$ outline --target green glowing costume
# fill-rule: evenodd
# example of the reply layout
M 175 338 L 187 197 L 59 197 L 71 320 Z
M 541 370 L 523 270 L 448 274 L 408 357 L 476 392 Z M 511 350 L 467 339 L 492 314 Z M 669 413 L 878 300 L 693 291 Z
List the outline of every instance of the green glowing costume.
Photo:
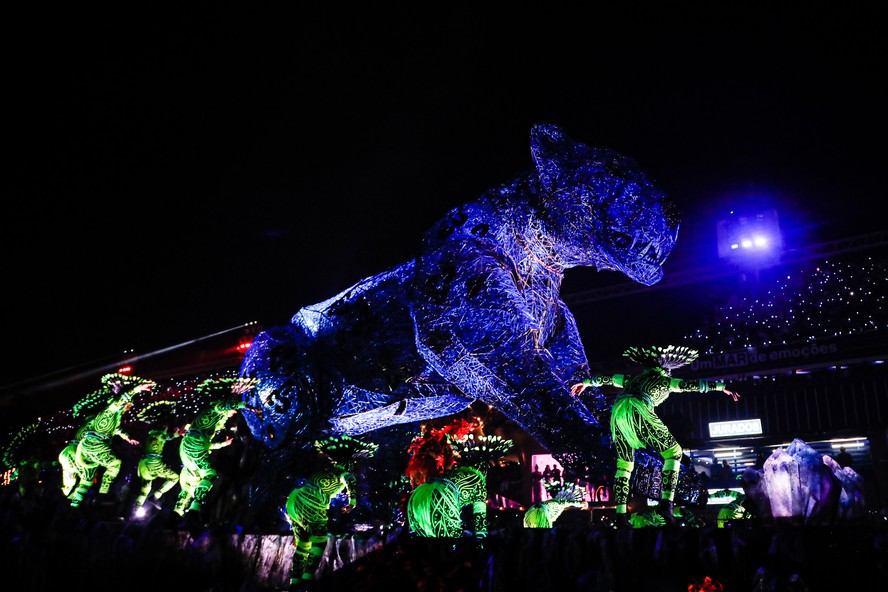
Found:
M 195 389 L 200 395 L 209 398 L 210 402 L 200 409 L 182 439 L 179 450 L 182 467 L 179 476 L 180 491 L 174 509 L 177 514 L 184 515 L 186 511 L 199 512 L 207 495 L 214 483 L 217 473 L 210 461 L 210 451 L 230 445 L 233 439 L 229 438 L 222 442 L 212 442 L 213 438 L 239 409 L 255 410 L 248 406 L 240 397 L 243 391 L 249 388 L 249 382 L 235 378 L 215 378 L 203 381 Z
M 316 579 L 319 566 L 328 542 L 328 511 L 334 497 L 344 494 L 348 500 L 342 510 L 349 513 L 357 504 L 356 479 L 354 473 L 356 463 L 359 459 L 372 457 L 379 446 L 344 435 L 314 442 L 315 448 L 329 459 L 331 465 L 314 474 L 292 490 L 286 501 L 285 510 L 291 524 L 294 536 L 294 551 L 290 584 L 295 587 L 308 583 Z
M 566 483 L 546 488 L 552 496 L 549 500 L 534 503 L 525 511 L 523 522 L 524 528 L 552 528 L 565 509 L 570 507 L 587 508 L 589 504 L 585 503 L 585 488 L 572 483 Z
M 463 508 L 467 509 L 471 516 L 471 524 L 467 525 L 476 538 L 484 538 L 487 534 L 487 479 L 481 471 L 473 467 L 461 467 L 457 466 L 445 472 L 442 476 L 429 479 L 415 488 L 408 499 L 407 518 L 413 532 L 422 537 L 461 537 L 465 532 L 462 516 Z
M 468 506 L 472 521 L 470 528 L 475 537 L 481 538 L 487 536 L 487 483 L 485 475 L 479 470 L 473 467 L 463 466 L 458 466 L 445 473 L 445 477 L 456 485 L 459 492 L 460 511 Z
M 653 409 L 666 400 L 671 392 L 696 392 L 703 393 L 714 390 L 724 391 L 736 401 L 739 395 L 726 389 L 724 382 L 704 380 L 688 380 L 671 377 L 671 370 L 681 367 L 696 359 L 698 352 L 683 346 L 653 347 L 647 348 L 630 347 L 622 354 L 646 368 L 637 376 L 618 374 L 607 376 L 596 375 L 574 385 L 570 391 L 576 396 L 589 386 L 599 387 L 607 385 L 622 388 L 612 407 L 610 425 L 617 456 L 617 468 L 614 481 L 614 492 L 618 525 L 628 525 L 627 509 L 635 449 L 652 448 L 663 457 L 660 505 L 658 509 L 666 524 L 675 524 L 673 504 L 683 449 Z
M 434 538 L 456 538 L 463 536 L 463 528 L 460 512 L 461 505 L 459 491 L 456 485 L 448 479 L 441 477 L 432 477 L 416 487 L 411 493 L 408 499 L 407 512 L 407 520 L 413 532 L 418 536 Z
M 150 390 L 155 386 L 154 382 L 135 377 L 118 374 L 110 374 L 102 377 L 102 381 L 115 396 L 86 425 L 81 438 L 77 445 L 74 460 L 80 480 L 69 497 L 71 506 L 76 507 L 80 506 L 95 479 L 98 469 L 105 467 L 98 494 L 107 494 L 119 472 L 122 462 L 112 451 L 112 438 L 117 435 L 131 444 L 139 443 L 120 429 L 123 414 L 132 407 L 132 399 L 134 395 Z
M 155 480 L 160 479 L 164 480 L 160 487 L 153 494 L 154 500 L 159 500 L 166 493 L 175 486 L 179 479 L 180 474 L 165 463 L 163 459 L 163 451 L 167 442 L 181 436 L 180 432 L 176 431 L 172 432 L 165 429 L 151 429 L 148 433 L 142 456 L 139 462 L 137 472 L 142 482 L 140 492 L 135 501 L 135 508 L 141 508 L 147 499 Z
M 490 460 L 501 456 L 503 452 L 500 439 L 488 451 L 483 443 L 479 446 L 466 443 L 470 438 L 474 441 L 471 431 L 481 426 L 478 420 L 469 421 L 463 418 L 458 418 L 440 428 L 423 428 L 423 433 L 412 441 L 408 451 L 410 457 L 406 471 L 414 488 L 408 499 L 407 517 L 414 534 L 423 537 L 461 537 L 468 528 L 479 540 L 487 535 L 487 483 L 484 471 Z M 457 450 L 467 452 L 466 461 L 479 466 L 456 466 Z M 464 508 L 471 516 L 471 524 L 463 525 Z M 483 442 L 484 437 L 479 435 L 479 441 Z
M 728 489 L 724 489 L 717 492 L 711 496 L 711 499 L 728 498 L 732 500 L 720 509 L 717 516 L 717 528 L 724 528 L 732 523 L 750 519 L 751 515 L 744 505 L 746 498 L 746 494 Z
M 61 488 L 64 496 L 69 497 L 73 492 L 80 479 L 81 472 L 76 461 L 76 454 L 78 445 L 84 434 L 87 430 L 89 421 L 82 425 L 77 431 L 73 439 L 69 441 L 65 447 L 59 454 L 58 461 L 62 471 L 62 481 Z

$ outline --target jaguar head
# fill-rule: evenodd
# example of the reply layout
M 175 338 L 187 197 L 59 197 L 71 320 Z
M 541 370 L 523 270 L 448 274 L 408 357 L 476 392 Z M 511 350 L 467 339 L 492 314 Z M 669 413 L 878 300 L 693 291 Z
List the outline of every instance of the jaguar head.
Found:
M 604 270 L 620 271 L 633 280 L 644 285 L 653 285 L 662 279 L 664 262 L 675 246 L 679 227 L 678 209 L 646 176 L 632 159 L 609 149 L 593 148 L 571 140 L 556 126 L 549 124 L 536 124 L 531 130 L 531 150 L 539 180 L 541 213 L 557 243 L 558 252 L 566 267 L 589 266 Z

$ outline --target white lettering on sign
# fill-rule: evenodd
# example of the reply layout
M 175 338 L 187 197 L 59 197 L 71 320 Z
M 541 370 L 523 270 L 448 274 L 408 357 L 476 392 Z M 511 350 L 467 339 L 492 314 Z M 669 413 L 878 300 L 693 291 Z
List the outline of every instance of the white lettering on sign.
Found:
M 709 422 L 710 437 L 714 438 L 721 437 L 726 437 L 742 435 L 749 435 L 762 434 L 762 426 L 760 418 L 720 422 Z

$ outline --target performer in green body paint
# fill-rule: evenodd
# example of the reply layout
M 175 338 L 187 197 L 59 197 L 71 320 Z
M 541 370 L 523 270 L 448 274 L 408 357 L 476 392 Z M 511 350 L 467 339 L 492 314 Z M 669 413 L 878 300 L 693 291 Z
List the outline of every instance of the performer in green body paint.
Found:
M 141 458 L 138 465 L 138 475 L 142 482 L 140 492 L 135 501 L 135 507 L 137 511 L 142 507 L 147 499 L 155 480 L 160 479 L 164 480 L 160 487 L 153 494 L 154 500 L 159 500 L 166 493 L 175 486 L 181 474 L 167 465 L 163 459 L 163 453 L 166 443 L 183 435 L 185 430 L 175 430 L 168 428 L 157 428 L 149 430 Z
M 71 506 L 76 507 L 80 506 L 94 479 L 99 468 L 105 468 L 98 494 L 107 494 L 119 472 L 122 462 L 114 453 L 111 446 L 113 437 L 117 435 L 131 444 L 139 443 L 120 429 L 123 414 L 132 407 L 132 399 L 136 394 L 148 392 L 157 385 L 152 381 L 121 374 L 109 374 L 102 377 L 102 382 L 113 396 L 106 405 L 88 424 L 76 448 L 75 461 L 80 479 L 76 487 L 69 497 Z
M 314 442 L 315 448 L 325 456 L 331 464 L 314 474 L 292 490 L 287 499 L 285 508 L 294 534 L 294 551 L 290 584 L 291 589 L 307 587 L 314 579 L 328 541 L 328 510 L 334 497 L 344 492 L 348 499 L 342 511 L 349 512 L 357 506 L 356 478 L 354 472 L 358 460 L 372 457 L 379 446 L 344 435 Z
M 78 445 L 89 426 L 89 422 L 94 418 L 90 417 L 76 432 L 74 436 L 59 454 L 58 461 L 62 471 L 62 481 L 61 488 L 64 496 L 68 497 L 72 495 L 80 479 L 80 471 L 76 461 L 76 454 Z
M 585 499 L 585 488 L 573 483 L 558 483 L 546 488 L 551 496 L 549 500 L 532 503 L 524 513 L 523 524 L 525 528 L 552 528 L 565 509 L 572 507 L 585 509 L 589 507 Z
M 630 480 L 634 465 L 635 449 L 652 448 L 663 457 L 661 499 L 658 511 L 669 526 L 675 524 L 673 504 L 683 450 L 666 426 L 655 413 L 654 408 L 665 401 L 672 392 L 695 392 L 722 391 L 737 401 L 740 394 L 727 389 L 724 382 L 701 379 L 686 380 L 672 377 L 671 371 L 696 360 L 698 351 L 682 346 L 655 346 L 650 348 L 630 347 L 622 355 L 646 368 L 636 376 L 619 374 L 593 376 L 571 386 L 571 392 L 575 397 L 591 386 L 597 387 L 608 385 L 622 388 L 613 405 L 610 422 L 612 435 L 617 457 L 617 468 L 614 481 L 614 492 L 618 525 L 625 526 L 629 523 L 627 513 Z
M 248 406 L 241 398 L 242 393 L 251 388 L 253 382 L 236 378 L 216 378 L 203 381 L 195 389 L 199 394 L 210 399 L 199 411 L 185 433 L 180 444 L 180 458 L 183 465 L 179 475 L 180 489 L 174 511 L 182 517 L 186 511 L 200 511 L 207 494 L 213 486 L 217 473 L 210 461 L 210 452 L 231 444 L 234 439 L 228 438 L 222 442 L 212 442 L 213 437 L 223 428 L 227 422 L 238 410 L 247 409 L 261 415 L 261 411 Z

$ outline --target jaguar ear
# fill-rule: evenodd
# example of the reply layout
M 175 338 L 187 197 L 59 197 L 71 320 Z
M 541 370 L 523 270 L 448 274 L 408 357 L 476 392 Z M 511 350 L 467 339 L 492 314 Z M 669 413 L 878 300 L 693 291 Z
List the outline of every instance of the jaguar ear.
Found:
M 532 127 L 530 137 L 531 152 L 544 192 L 548 193 L 556 188 L 558 177 L 561 171 L 558 155 L 565 152 L 567 146 L 572 143 L 564 134 L 560 128 L 554 125 L 546 123 L 537 123 Z

